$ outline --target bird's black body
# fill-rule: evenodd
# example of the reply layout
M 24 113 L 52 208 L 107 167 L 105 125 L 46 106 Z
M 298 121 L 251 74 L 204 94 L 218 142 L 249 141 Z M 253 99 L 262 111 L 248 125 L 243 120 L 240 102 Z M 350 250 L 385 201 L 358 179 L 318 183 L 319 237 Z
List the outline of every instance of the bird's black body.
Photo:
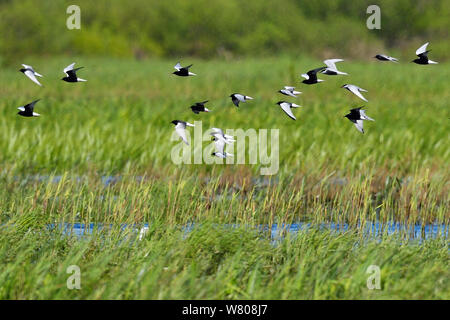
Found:
M 358 130 L 359 131 L 363 134 L 364 134 L 363 121 L 367 120 L 372 121 L 376 121 L 365 114 L 365 110 L 362 110 L 362 107 L 358 107 L 360 108 L 355 108 L 350 110 L 350 111 L 351 112 L 344 116 L 353 123 Z
M 390 60 L 385 57 L 379 54 L 378 54 L 373 58 L 375 58 L 381 61 L 388 61 Z
M 317 72 L 321 71 L 327 68 L 325 67 L 319 67 L 321 68 L 314 69 L 307 72 L 307 74 L 309 78 L 302 81 L 302 83 L 307 84 L 313 84 L 318 83 L 317 74 Z
M 190 107 L 195 114 L 199 114 L 201 112 L 207 112 L 207 111 L 204 105 L 209 101 L 204 101 L 202 102 L 198 102 L 193 105 Z
M 417 64 L 419 64 L 424 65 L 429 64 L 429 60 L 427 55 L 429 51 L 425 51 L 427 52 L 422 53 L 417 56 L 420 57 L 412 61 L 413 62 Z
M 62 80 L 68 82 L 78 82 L 78 79 L 76 75 L 76 71 L 77 71 L 83 68 L 84 67 L 80 67 L 75 69 L 67 71 L 67 76 L 61 79 Z
M 235 97 L 235 94 L 231 94 L 230 96 L 234 105 L 237 107 L 239 107 L 239 104 L 240 100 Z
M 190 65 L 185 67 L 179 68 L 181 69 L 174 72 L 172 73 L 179 76 L 189 76 L 189 72 L 188 70 L 193 64 Z
M 19 111 L 18 114 L 25 117 L 33 117 L 34 105 L 41 99 L 38 99 L 22 107 L 26 110 L 22 111 Z
M 349 119 L 351 121 L 355 123 L 357 119 L 358 120 L 361 120 L 360 109 L 363 107 L 361 107 L 357 108 L 351 109 L 349 114 L 348 114 L 344 116 Z
M 201 112 L 206 112 L 205 109 L 205 107 L 204 106 L 200 106 L 194 105 L 195 106 L 191 106 L 192 111 L 196 114 L 199 114 Z
M 324 70 L 324 72 L 320 72 L 323 74 L 330 75 L 338 75 L 338 73 L 334 71 L 327 69 L 328 70 Z

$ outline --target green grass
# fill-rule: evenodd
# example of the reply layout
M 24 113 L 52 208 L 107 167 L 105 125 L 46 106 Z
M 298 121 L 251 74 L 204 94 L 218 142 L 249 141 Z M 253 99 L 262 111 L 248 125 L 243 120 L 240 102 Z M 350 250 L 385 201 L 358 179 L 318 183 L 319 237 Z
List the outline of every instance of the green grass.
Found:
M 299 74 L 322 64 L 319 60 L 287 57 L 232 61 L 183 59 L 182 64 L 194 63 L 192 70 L 198 77 L 180 78 L 170 74 L 176 61 L 101 59 L 74 57 L 53 59 L 30 58 L 25 62 L 44 75 L 42 88 L 34 84 L 16 69 L 4 69 L 0 75 L 0 137 L 0 224 L 7 225 L 0 234 L 0 299 L 116 298 L 319 299 L 401 299 L 449 299 L 448 242 L 444 239 L 413 243 L 403 239 L 386 237 L 378 241 L 361 242 L 362 234 L 357 223 L 398 221 L 407 224 L 449 223 L 449 125 L 447 80 L 450 72 L 450 65 L 422 66 L 404 62 L 398 64 L 352 61 L 342 63 L 341 69 L 351 75 L 339 77 L 322 76 L 325 82 L 312 86 L 301 85 Z M 203 132 L 212 127 L 229 128 L 280 129 L 280 171 L 272 177 L 259 176 L 261 165 L 174 165 L 170 158 L 171 148 L 179 142 L 170 141 L 174 119 L 203 122 Z M 87 241 L 79 241 L 45 229 L 45 224 L 58 222 L 151 223 L 150 231 L 143 241 L 124 242 L 117 232 L 112 236 L 97 234 Z M 304 233 L 273 246 L 267 236 L 250 229 L 225 230 L 207 226 L 232 223 L 251 226 L 295 221 L 322 222 L 347 222 L 355 228 L 340 236 L 318 232 Z M 302 93 L 297 100 L 304 107 L 294 110 L 298 121 L 292 121 L 274 104 L 280 100 L 295 101 L 275 92 L 285 85 L 296 85 Z M 376 121 L 365 123 L 365 135 L 360 134 L 344 116 L 351 107 L 363 106 Z M 72 264 L 80 265 L 82 275 L 82 290 L 67 290 L 65 269 Z M 62 68 L 74 61 L 83 68 L 79 74 L 87 83 L 69 84 L 62 81 Z M 381 266 L 382 290 L 367 290 L 365 269 L 372 264 Z M 28 119 L 17 116 L 17 107 L 38 98 L 43 99 L 35 107 L 41 118 Z M 350 82 L 368 90 L 366 104 L 339 86 Z M 228 97 L 232 92 L 240 92 L 256 98 L 236 109 Z M 211 114 L 194 115 L 188 108 L 192 103 L 208 99 Z M 206 224 L 183 239 L 179 227 L 190 222 Z M 121 178 L 107 187 L 100 179 L 107 174 Z M 49 183 L 53 176 L 62 176 L 56 183 Z
M 112 236 L 102 237 L 99 233 L 87 242 L 56 235 L 46 232 L 18 234 L 13 230 L 1 234 L 2 249 L 0 253 L 2 272 L 0 279 L 0 296 L 4 299 L 145 299 L 361 299 L 449 299 L 448 249 L 439 241 L 428 242 L 420 246 L 400 244 L 394 239 L 385 238 L 382 242 L 370 242 L 363 246 L 354 246 L 360 238 L 351 232 L 338 236 L 322 232 L 301 233 L 295 238 L 289 238 L 274 246 L 266 239 L 248 229 L 225 230 L 207 225 L 193 231 L 184 241 L 182 231 L 162 225 L 152 226 L 144 241 L 118 242 L 119 238 Z M 76 264 L 81 268 L 81 290 L 68 290 L 66 286 L 68 266 Z M 379 265 L 381 269 L 381 290 L 371 290 L 367 288 L 367 269 L 371 265 Z

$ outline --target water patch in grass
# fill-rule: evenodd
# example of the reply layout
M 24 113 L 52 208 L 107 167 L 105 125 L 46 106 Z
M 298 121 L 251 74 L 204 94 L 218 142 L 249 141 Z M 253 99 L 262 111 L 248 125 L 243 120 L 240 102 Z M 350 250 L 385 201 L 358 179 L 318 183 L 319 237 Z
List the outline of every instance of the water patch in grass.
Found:
M 337 233 L 341 233 L 358 230 L 365 239 L 376 239 L 385 236 L 391 236 L 398 235 L 407 240 L 416 240 L 420 241 L 428 239 L 434 239 L 439 238 L 448 239 L 449 233 L 449 226 L 444 224 L 436 225 L 422 225 L 418 224 L 409 226 L 399 223 L 389 223 L 383 224 L 378 222 L 374 223 L 366 223 L 363 227 L 359 226 L 350 226 L 349 224 L 327 223 L 316 225 L 309 223 L 300 222 L 291 224 L 275 224 L 270 227 L 266 225 L 261 225 L 254 228 L 263 232 L 269 231 L 271 240 L 281 240 L 288 234 L 292 236 L 300 232 L 311 230 L 332 231 Z M 111 224 L 91 223 L 89 224 L 77 223 L 48 224 L 48 229 L 57 229 L 61 231 L 63 235 L 74 236 L 80 239 L 84 238 L 96 232 L 110 231 L 114 226 Z M 143 239 L 149 228 L 149 223 L 142 225 L 121 224 L 118 231 L 137 235 L 140 240 Z M 197 225 L 192 223 L 182 227 L 186 235 L 190 233 Z M 225 228 L 239 228 L 238 224 L 230 224 L 222 226 Z

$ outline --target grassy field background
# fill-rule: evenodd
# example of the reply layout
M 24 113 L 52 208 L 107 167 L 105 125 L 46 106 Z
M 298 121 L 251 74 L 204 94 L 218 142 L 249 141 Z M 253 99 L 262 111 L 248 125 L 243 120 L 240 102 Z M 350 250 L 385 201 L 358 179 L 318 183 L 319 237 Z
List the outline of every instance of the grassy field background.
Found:
M 351 75 L 338 77 L 320 76 L 325 82 L 311 86 L 301 85 L 299 74 L 323 64 L 318 60 L 286 56 L 253 59 L 245 58 L 233 60 L 184 58 L 181 64 L 190 64 L 197 77 L 182 78 L 171 75 L 175 61 L 166 59 L 141 60 L 75 56 L 47 59 L 33 56 L 21 62 L 33 65 L 36 71 L 45 75 L 40 88 L 18 71 L 20 65 L 4 68 L 0 74 L 0 94 L 3 98 L 0 110 L 0 201 L 2 231 L 0 235 L 0 299 L 51 298 L 223 299 L 296 299 L 449 298 L 449 268 L 448 239 L 431 240 L 418 244 L 407 238 L 384 237 L 380 240 L 365 241 L 361 228 L 370 221 L 397 221 L 408 225 L 449 224 L 449 131 L 448 92 L 449 65 L 420 66 L 404 61 L 398 64 L 347 59 L 339 68 Z M 280 129 L 280 170 L 275 176 L 260 176 L 260 165 L 174 165 L 170 158 L 171 148 L 179 142 L 170 141 L 174 120 L 202 121 L 203 131 L 210 128 Z M 294 239 L 289 237 L 274 246 L 268 234 L 252 228 L 261 224 L 288 223 L 297 221 L 350 223 L 354 228 L 340 235 L 324 232 L 301 233 Z M 84 242 L 47 229 L 47 225 L 61 222 L 104 223 L 114 225 L 112 235 L 98 232 Z M 142 241 L 125 241 L 116 228 L 122 223 L 141 225 L 150 222 L 150 230 Z M 348 110 L 362 105 L 376 122 L 366 122 L 364 136 L 344 117 Z M 65 269 L 74 263 L 82 269 L 82 290 L 67 290 Z M 68 84 L 62 81 L 62 69 L 74 61 L 84 68 L 78 73 L 87 83 Z M 382 290 L 367 290 L 367 265 L 381 265 Z M 303 106 L 295 110 L 297 121 L 290 120 L 275 103 L 280 100 L 294 101 Z M 34 110 L 42 117 L 28 119 L 16 115 L 18 107 L 40 98 Z M 366 103 L 339 86 L 350 82 L 368 90 Z M 195 115 L 188 108 L 193 102 L 207 100 L 212 113 Z M 256 98 L 235 108 L 228 96 L 235 91 Z M 297 100 L 276 93 L 285 85 L 295 85 L 302 93 Z M 191 222 L 199 223 L 199 227 L 187 236 L 180 227 Z M 223 229 L 222 224 L 240 224 L 241 228 Z

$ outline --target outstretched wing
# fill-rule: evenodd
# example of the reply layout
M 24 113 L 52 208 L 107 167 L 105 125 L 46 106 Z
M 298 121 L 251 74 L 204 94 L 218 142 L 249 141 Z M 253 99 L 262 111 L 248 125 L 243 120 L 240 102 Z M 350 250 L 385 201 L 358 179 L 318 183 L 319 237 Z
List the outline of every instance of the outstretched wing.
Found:
M 240 100 L 234 96 L 232 98 L 232 102 L 234 103 L 236 107 L 239 107 L 239 104 Z
M 345 61 L 342 59 L 328 59 L 323 61 L 328 68 L 330 69 L 337 70 L 335 63 Z
M 176 62 L 178 63 L 174 66 L 174 70 L 175 69 L 178 71 L 180 71 L 181 67 L 182 69 L 180 62 Z
M 361 88 L 357 86 L 355 86 L 358 90 L 364 92 L 369 92 L 365 89 Z
M 24 64 L 21 65 L 26 69 L 28 69 L 34 72 L 34 70 L 32 66 Z
M 390 56 L 386 56 L 388 60 L 392 61 L 393 62 L 397 62 L 398 60 L 399 59 Z
M 360 91 L 361 89 L 361 88 L 354 86 L 349 86 L 348 88 L 350 91 L 361 99 L 367 102 L 368 100 L 362 95 Z M 364 90 L 363 88 L 362 90 Z
M 25 75 L 34 82 L 40 86 L 41 86 L 40 82 L 37 79 L 33 71 L 32 70 L 28 70 L 24 72 Z
M 365 110 L 360 110 L 360 115 L 361 119 L 366 120 L 375 121 L 375 120 L 371 118 L 366 115 Z
M 73 77 L 75 78 L 77 77 L 76 75 L 76 71 L 77 71 L 83 68 L 84 67 L 80 67 L 72 70 L 68 70 L 66 73 L 69 77 Z
M 318 68 L 308 71 L 307 74 L 309 78 L 309 79 L 313 80 L 317 80 L 317 72 L 321 71 L 327 68 L 325 67 L 321 67 L 319 68 Z
M 70 75 L 68 73 L 71 69 L 72 71 L 75 64 L 75 62 L 71 64 L 64 69 L 63 72 L 66 73 L 67 77 L 68 76 Z
M 200 106 L 202 106 L 208 102 L 208 100 L 200 102 L 198 102 L 195 103 L 195 105 Z
M 354 123 L 356 127 L 358 130 L 359 131 L 364 134 L 363 124 L 363 120 L 356 120 Z
M 185 127 L 186 129 L 186 125 L 187 124 L 180 122 L 175 126 L 175 130 L 177 133 L 186 144 L 189 145 L 189 144 L 186 137 L 186 132 Z
M 25 111 L 28 112 L 33 113 L 34 107 L 35 104 L 39 101 L 41 100 L 39 99 L 37 100 L 36 100 L 24 106 Z
M 221 139 L 216 139 L 215 142 L 215 146 L 218 153 L 224 154 L 225 142 L 225 140 Z
M 428 47 L 429 42 L 426 43 L 416 50 L 416 55 L 419 56 L 425 54 L 425 56 L 428 51 L 426 51 L 427 45 Z
M 318 72 L 323 70 L 327 68 L 325 67 L 319 67 L 321 68 L 317 68 L 309 71 L 307 73 L 309 76 L 314 75 Z
M 218 128 L 213 128 L 210 130 L 214 130 L 209 134 L 213 135 L 218 133 L 219 134 L 222 136 L 224 136 L 224 133 L 222 129 Z
M 297 98 L 296 97 L 296 96 L 293 92 L 295 91 L 291 90 L 293 91 L 286 89 L 285 90 L 281 90 L 282 93 L 289 96 Z
M 356 114 L 359 115 L 360 109 L 363 107 L 357 107 L 359 108 L 354 108 L 350 110 L 351 115 L 352 114 Z
M 284 102 L 280 104 L 280 106 L 282 109 L 291 119 L 296 120 L 296 118 L 293 114 L 289 103 Z

